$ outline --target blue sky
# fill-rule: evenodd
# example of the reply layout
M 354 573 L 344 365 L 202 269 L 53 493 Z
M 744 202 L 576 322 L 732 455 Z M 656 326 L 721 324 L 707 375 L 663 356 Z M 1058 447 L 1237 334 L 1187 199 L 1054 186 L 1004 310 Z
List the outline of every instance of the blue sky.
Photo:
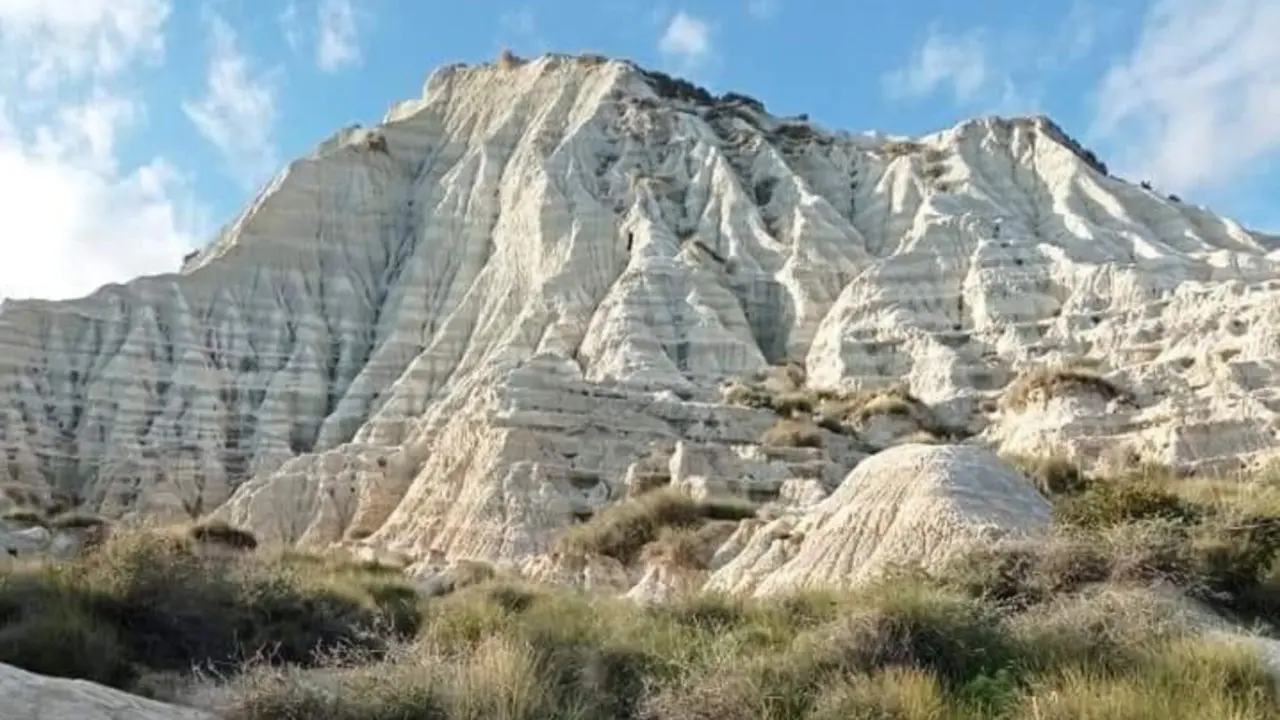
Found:
M 443 63 L 489 61 L 505 46 L 524 56 L 549 51 L 603 53 L 689 77 L 717 92 L 733 90 L 756 96 L 779 114 L 806 112 L 825 126 L 906 134 L 929 132 L 979 114 L 1047 113 L 1127 178 L 1143 179 L 1261 229 L 1280 230 L 1280 41 L 1280 3 L 1273 0 L 991 0 L 963 4 L 933 0 L 684 0 L 654 3 L 637 0 L 454 0 L 0 0 L 0 195 L 9 206 L 0 216 L 0 296 L 70 297 L 134 275 L 174 270 L 187 250 L 205 243 L 281 165 L 346 124 L 375 122 L 393 102 L 417 95 L 428 72 Z

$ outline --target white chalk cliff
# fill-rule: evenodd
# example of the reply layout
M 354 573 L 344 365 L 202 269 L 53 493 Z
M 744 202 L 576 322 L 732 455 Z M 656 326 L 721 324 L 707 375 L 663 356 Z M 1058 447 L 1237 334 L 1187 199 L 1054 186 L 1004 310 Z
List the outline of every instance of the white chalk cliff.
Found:
M 719 384 L 792 359 L 806 368 L 808 386 L 853 388 L 902 382 L 948 425 L 1012 452 L 1058 449 L 1090 463 L 1123 452 L 1191 467 L 1263 459 L 1280 448 L 1280 257 L 1276 241 L 1201 209 L 1114 177 L 1046 118 L 982 118 L 912 141 L 830 131 L 801 118 L 775 118 L 749 97 L 717 97 L 624 61 L 548 55 L 533 61 L 443 68 L 430 76 L 421 98 L 396 105 L 376 128 L 348 128 L 283 170 L 217 238 L 173 274 L 135 279 L 72 301 L 7 300 L 0 316 L 0 481 L 44 493 L 57 489 L 110 516 L 192 516 L 214 511 L 269 538 L 310 544 L 363 543 L 427 563 L 467 556 L 523 563 L 547 551 L 552 532 L 626 495 L 628 485 L 656 474 L 676 484 L 807 508 L 830 493 L 869 450 L 865 439 L 823 430 L 823 447 L 765 448 L 759 439 L 777 420 L 771 411 L 723 404 Z M 1134 396 L 1128 403 L 1080 392 L 1012 408 L 993 402 L 1026 367 L 1087 360 Z

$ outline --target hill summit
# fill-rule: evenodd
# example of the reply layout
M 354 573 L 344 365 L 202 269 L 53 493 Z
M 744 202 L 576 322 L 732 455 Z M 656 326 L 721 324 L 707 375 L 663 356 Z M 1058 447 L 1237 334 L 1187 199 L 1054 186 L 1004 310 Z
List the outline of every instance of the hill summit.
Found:
M 139 278 L 71 301 L 7 301 L 0 312 L 0 464 L 9 504 L 23 493 L 124 518 L 216 515 L 253 530 L 262 539 L 322 546 L 338 542 L 400 552 L 419 564 L 467 556 L 536 564 L 550 552 L 553 533 L 648 487 L 667 484 L 782 508 L 806 507 L 829 496 L 862 458 L 901 442 L 975 442 L 1013 453 L 1059 453 L 1089 467 L 1136 459 L 1201 470 L 1261 462 L 1276 453 L 1280 264 L 1273 238 L 1116 176 L 1047 117 L 979 118 L 924 137 L 900 138 L 827 130 L 803 117 L 776 117 L 750 96 L 712 93 L 632 63 L 594 56 L 547 56 L 436 70 L 419 98 L 396 104 L 376 128 L 346 128 L 282 171 L 216 239 L 170 275 Z

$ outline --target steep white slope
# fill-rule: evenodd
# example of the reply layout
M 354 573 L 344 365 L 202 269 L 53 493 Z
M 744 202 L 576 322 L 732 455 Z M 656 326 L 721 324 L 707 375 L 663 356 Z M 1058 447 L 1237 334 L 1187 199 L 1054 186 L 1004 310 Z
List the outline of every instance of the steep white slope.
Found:
M 423 559 L 472 555 L 519 560 L 546 550 L 549 532 L 621 497 L 634 468 L 681 447 L 705 453 L 727 481 L 754 472 L 757 494 L 781 497 L 783 481 L 842 477 L 865 453 L 855 440 L 828 434 L 825 448 L 765 459 L 776 470 L 756 474 L 759 436 L 775 421 L 771 413 L 719 405 L 716 383 L 788 359 L 804 362 L 812 385 L 859 385 L 904 381 L 949 420 L 1015 450 L 1059 446 L 1089 461 L 1122 450 L 1189 465 L 1263 456 L 1275 449 L 1278 270 L 1274 240 L 1109 176 L 1046 118 L 979 119 L 912 142 L 827 132 L 802 119 L 772 117 L 748 97 L 719 97 L 621 61 L 549 56 L 527 63 L 445 68 L 430 76 L 422 98 L 398 105 L 376 129 L 346 129 L 283 171 L 207 250 L 185 260 L 181 273 L 138 280 L 69 302 L 8 301 L 0 315 L 0 472 L 23 486 L 56 485 L 109 514 L 192 515 L 213 510 L 275 538 L 321 544 L 358 538 Z M 1027 364 L 1090 357 L 1137 394 L 1128 407 L 1078 395 L 995 414 L 987 402 Z

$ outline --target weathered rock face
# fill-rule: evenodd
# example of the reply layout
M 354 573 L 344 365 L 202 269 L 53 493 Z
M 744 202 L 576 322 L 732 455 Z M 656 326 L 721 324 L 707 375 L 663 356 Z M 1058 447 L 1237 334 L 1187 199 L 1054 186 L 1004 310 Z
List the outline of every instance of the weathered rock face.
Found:
M 702 492 L 738 492 L 783 502 L 814 503 L 867 454 L 857 442 L 827 432 L 825 447 L 766 457 L 757 445 L 774 414 L 719 404 L 716 383 L 788 359 L 804 364 L 811 386 L 903 383 L 950 421 L 984 429 L 984 438 L 1023 451 L 1058 446 L 1089 461 L 1123 449 L 1188 465 L 1264 456 L 1278 447 L 1275 349 L 1280 336 L 1280 270 L 1271 238 L 1111 177 L 1045 118 L 976 120 L 912 142 L 829 132 L 800 120 L 771 117 L 752 101 L 704 93 L 623 62 L 550 56 L 532 62 L 442 69 L 429 78 L 422 98 L 396 106 L 374 130 L 347 129 L 283 171 L 216 240 L 173 275 L 143 278 L 67 302 L 7 301 L 0 317 L 0 480 L 29 487 L 55 485 L 109 516 L 188 516 L 214 510 L 270 539 L 318 544 L 359 540 L 412 557 L 526 559 L 547 550 L 548 532 L 626 494 L 627 479 L 658 474 Z M 1080 394 L 1001 411 L 989 402 L 1026 364 L 1089 357 L 1137 395 L 1126 407 Z

